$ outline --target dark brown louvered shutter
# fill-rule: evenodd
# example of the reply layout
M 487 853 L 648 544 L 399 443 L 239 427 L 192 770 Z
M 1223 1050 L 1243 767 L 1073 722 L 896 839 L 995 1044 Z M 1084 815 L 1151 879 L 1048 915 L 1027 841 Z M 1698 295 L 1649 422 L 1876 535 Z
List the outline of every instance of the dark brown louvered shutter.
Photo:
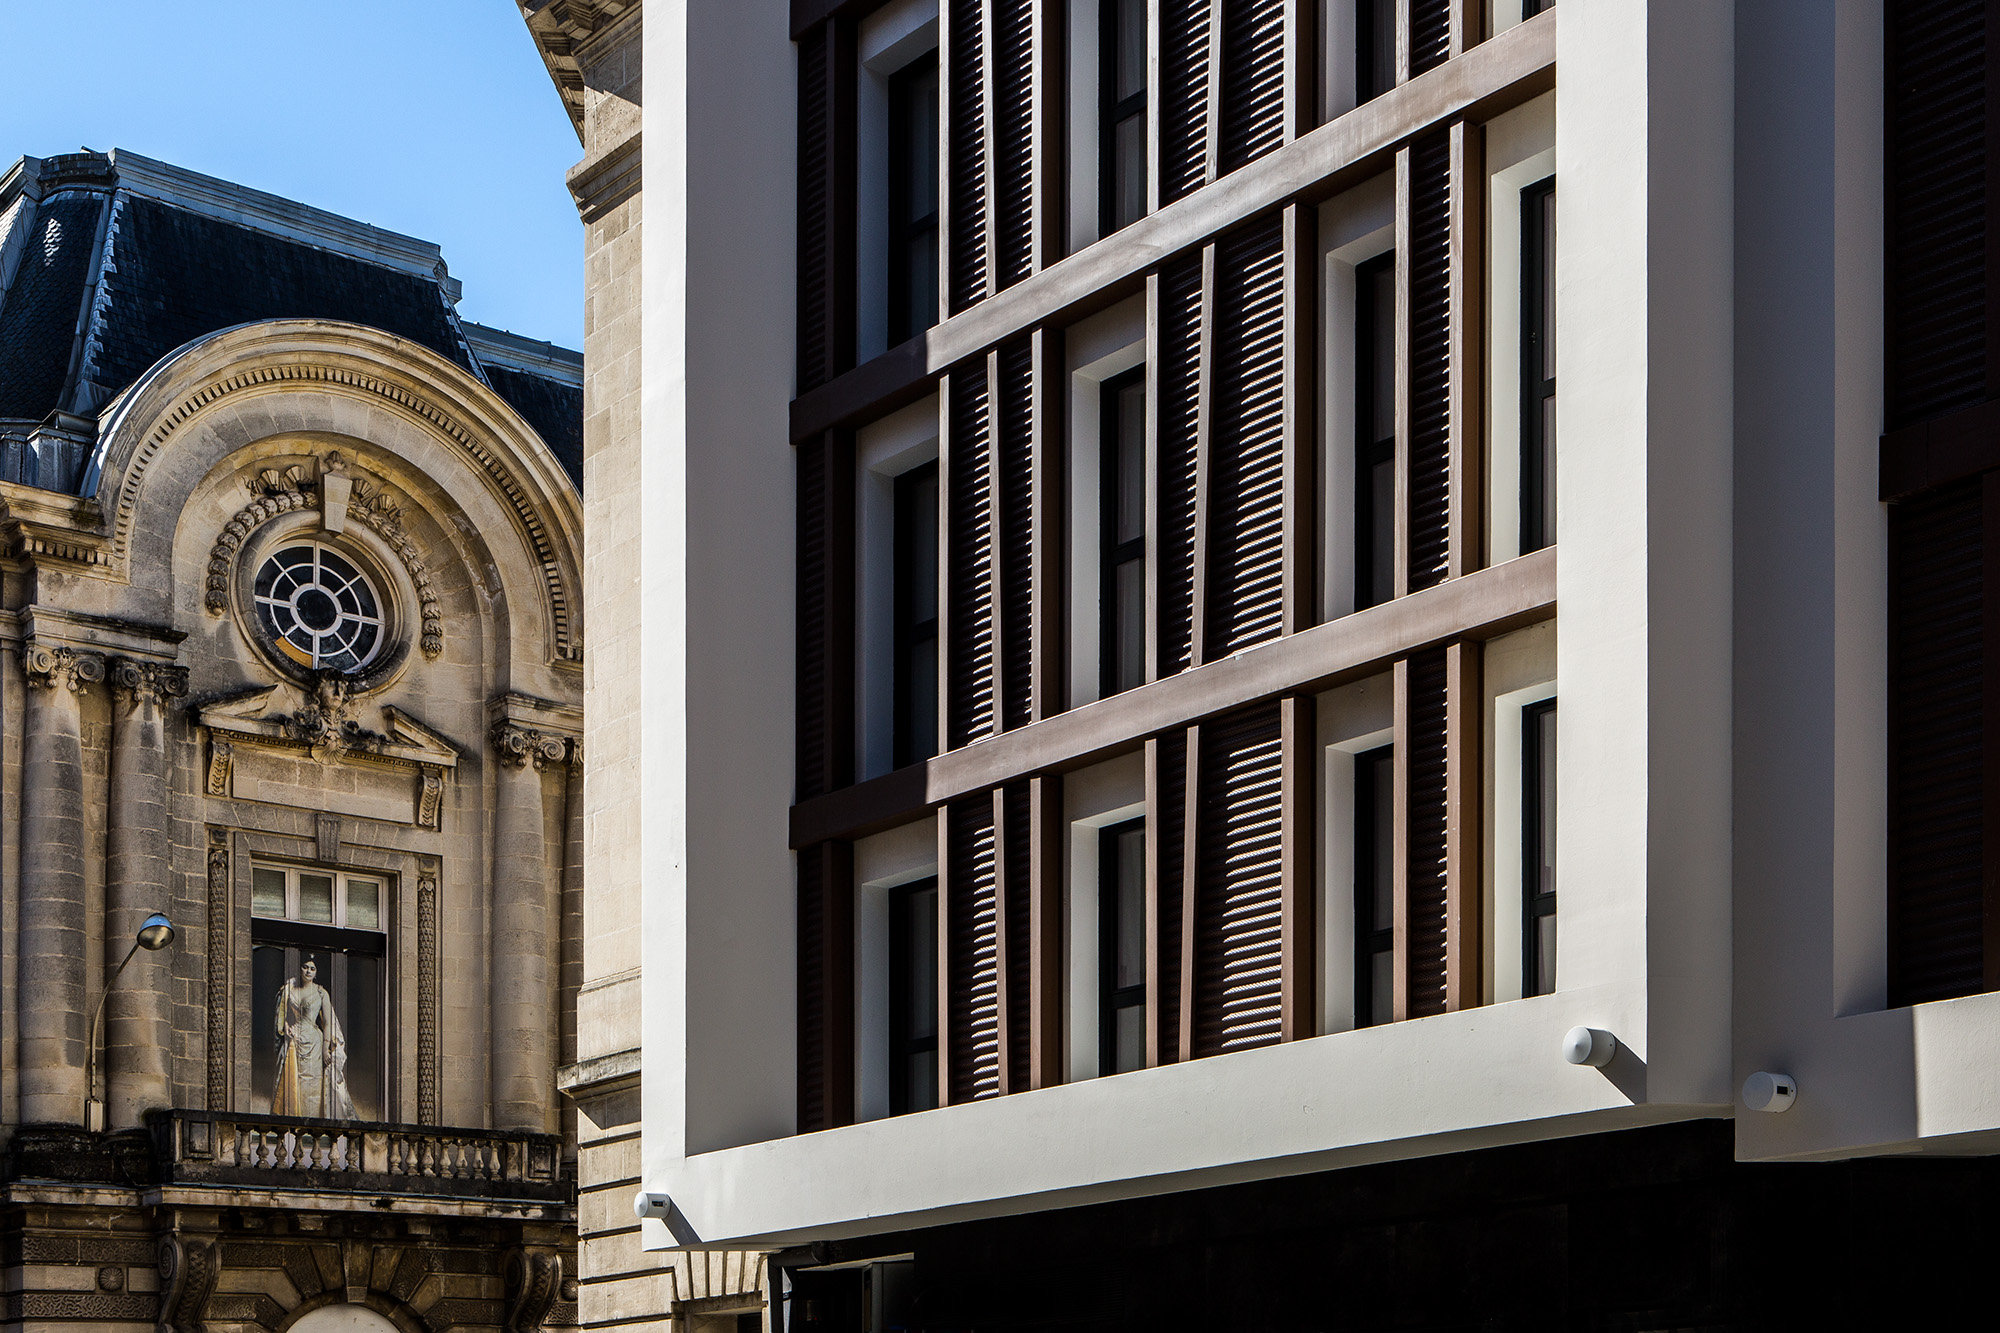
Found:
M 1887 423 L 1890 429 L 1981 401 L 1989 395 L 1988 285 L 1996 275 L 1989 272 L 1987 220 L 1989 181 L 1986 75 L 1986 5 L 1975 0 L 1901 0 L 1886 7 L 1887 37 L 1885 241 L 1887 246 Z
M 1452 0 L 1408 0 L 1410 73 L 1413 78 L 1442 64 L 1450 57 Z
M 1034 359 L 1031 341 L 1023 338 L 1002 347 L 997 356 L 998 371 L 994 397 L 996 502 L 999 529 L 994 583 L 996 596 L 1000 719 L 1002 728 L 1025 726 L 1033 717 L 1035 554 L 1034 545 Z
M 1195 806 L 1198 828 L 1192 1050 L 1197 1058 L 1276 1043 L 1283 1038 L 1283 753 L 1279 705 L 1271 701 L 1202 725 Z
M 1212 0 L 1161 0 L 1159 8 L 1161 68 L 1159 123 L 1159 199 L 1162 205 L 1180 199 L 1202 186 L 1207 178 L 1210 101 L 1210 49 Z
M 994 661 L 992 563 L 993 545 L 989 427 L 990 421 L 988 383 L 984 362 L 950 375 L 946 461 L 947 529 L 945 539 L 947 595 L 946 661 L 947 748 L 955 748 L 991 734 L 994 726 Z
M 1284 629 L 1285 555 L 1285 256 L 1282 218 L 1275 216 L 1223 238 L 1217 246 L 1215 269 L 1214 409 L 1212 417 L 1205 658 L 1216 659 L 1278 637 Z
M 845 19 L 832 19 L 799 38 L 797 310 L 798 329 L 797 388 L 800 393 L 818 386 L 852 366 L 854 357 L 854 285 L 853 216 L 855 65 L 853 23 Z
M 1444 648 L 1413 655 L 1407 662 L 1405 737 L 1405 915 L 1407 1018 L 1446 1013 L 1448 997 L 1447 776 L 1447 662 Z
M 977 0 L 947 0 L 948 26 L 944 35 L 947 115 L 943 129 L 946 139 L 946 186 L 948 217 L 946 221 L 946 282 L 950 313 L 959 313 L 988 294 L 987 131 L 981 6 Z
M 1202 369 L 1202 262 L 1198 255 L 1168 265 L 1159 275 L 1157 373 L 1154 386 L 1158 490 L 1157 593 L 1158 675 L 1163 678 L 1186 669 L 1193 663 L 1196 505 Z
M 941 980 L 945 1020 L 948 1102 L 952 1104 L 996 1096 L 1000 1093 L 1001 971 L 999 955 L 999 912 L 993 803 L 990 793 L 951 803 L 946 809 L 946 872 L 942 880 L 945 954 Z
M 853 937 L 852 844 L 834 842 L 803 848 L 797 855 L 797 1132 L 805 1133 L 853 1122 L 852 973 Z
M 1892 800 L 1890 826 L 1891 910 L 1890 984 L 1893 1003 L 1904 1005 L 1987 990 L 1986 764 L 1985 537 L 1986 478 L 1974 477 L 1921 495 L 1891 508 L 1891 726 Z
M 1450 470 L 1450 134 L 1438 133 L 1417 141 L 1410 150 L 1408 193 L 1408 476 L 1408 581 L 1411 592 L 1434 586 L 1449 576 L 1451 475 Z
M 795 724 L 796 728 L 796 800 L 818 796 L 852 781 L 853 727 L 852 694 L 853 447 L 851 433 L 833 430 L 799 444 L 796 450 L 797 487 Z
M 1217 142 L 1219 173 L 1228 173 L 1278 148 L 1284 142 L 1287 38 L 1286 24 L 1287 0 L 1230 0 L 1222 6 L 1221 60 Z
M 1037 7 L 1033 0 L 994 0 L 992 21 L 993 135 L 993 234 L 996 286 L 1003 289 L 1030 275 L 1034 253 L 1035 144 L 1034 135 L 1035 96 L 1034 25 Z
M 1006 1090 L 1012 1093 L 1033 1087 L 1032 907 L 1033 851 L 1030 791 L 1027 781 L 1010 785 L 1000 793 L 1001 920 L 1002 924 L 1003 1009 L 1006 1032 Z
M 1162 734 L 1151 747 L 1152 770 L 1149 775 L 1147 846 L 1153 869 L 1148 889 L 1155 918 L 1152 945 L 1152 967 L 1148 975 L 1149 994 L 1154 1000 L 1154 1064 L 1177 1062 L 1180 1054 L 1181 1024 L 1185 814 L 1186 732 L 1177 730 Z

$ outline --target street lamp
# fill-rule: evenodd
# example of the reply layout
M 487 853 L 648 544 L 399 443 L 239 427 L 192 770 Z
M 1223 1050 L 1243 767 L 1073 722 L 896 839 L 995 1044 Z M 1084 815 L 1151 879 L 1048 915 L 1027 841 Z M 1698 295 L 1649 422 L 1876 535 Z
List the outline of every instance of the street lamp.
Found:
M 105 1127 L 105 1101 L 97 1095 L 97 1071 L 99 1043 L 104 1005 L 119 976 L 141 947 L 150 952 L 166 948 L 175 940 L 176 930 L 165 915 L 156 912 L 147 918 L 137 932 L 134 942 L 107 983 L 94 1012 L 86 1058 L 85 1126 L 89 1132 L 102 1132 Z

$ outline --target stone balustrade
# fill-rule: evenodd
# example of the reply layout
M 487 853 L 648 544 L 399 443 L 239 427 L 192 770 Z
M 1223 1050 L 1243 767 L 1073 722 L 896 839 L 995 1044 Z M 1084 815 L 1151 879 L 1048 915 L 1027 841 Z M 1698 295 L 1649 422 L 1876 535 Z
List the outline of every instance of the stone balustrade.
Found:
M 348 1123 L 256 1115 L 174 1110 L 152 1112 L 148 1118 L 161 1183 L 239 1186 L 371 1194 L 571 1202 L 575 1180 L 565 1169 L 558 1135 L 376 1123 Z

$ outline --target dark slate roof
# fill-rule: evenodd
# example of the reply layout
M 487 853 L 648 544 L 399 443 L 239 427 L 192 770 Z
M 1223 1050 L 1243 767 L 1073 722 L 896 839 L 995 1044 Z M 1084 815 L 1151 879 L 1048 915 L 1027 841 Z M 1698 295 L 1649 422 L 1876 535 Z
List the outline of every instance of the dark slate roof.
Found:
M 484 368 L 489 383 L 543 439 L 580 492 L 582 487 L 583 433 L 583 392 L 579 385 L 499 365 L 487 364 Z
M 114 397 L 166 354 L 194 338 L 239 324 L 275 318 L 321 318 L 367 325 L 417 342 L 468 369 L 473 368 L 440 283 L 292 240 L 276 237 L 151 199 L 122 195 L 113 219 L 88 376 Z
M 102 194 L 70 193 L 44 199 L 32 221 L 14 280 L 0 309 L 0 418 L 43 419 L 58 406 L 65 387 L 104 200 Z

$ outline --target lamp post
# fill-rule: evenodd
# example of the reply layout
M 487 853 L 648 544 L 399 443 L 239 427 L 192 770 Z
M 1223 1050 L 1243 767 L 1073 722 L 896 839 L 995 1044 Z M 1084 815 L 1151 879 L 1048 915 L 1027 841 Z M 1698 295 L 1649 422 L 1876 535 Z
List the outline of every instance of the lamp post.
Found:
M 148 917 L 138 930 L 134 942 L 107 983 L 94 1012 L 86 1054 L 85 1127 L 90 1132 L 101 1132 L 105 1129 L 106 1101 L 97 1095 L 97 1071 L 99 1044 L 104 1006 L 119 976 L 141 948 L 151 952 L 165 948 L 173 942 L 176 932 L 166 915 L 155 913 Z

